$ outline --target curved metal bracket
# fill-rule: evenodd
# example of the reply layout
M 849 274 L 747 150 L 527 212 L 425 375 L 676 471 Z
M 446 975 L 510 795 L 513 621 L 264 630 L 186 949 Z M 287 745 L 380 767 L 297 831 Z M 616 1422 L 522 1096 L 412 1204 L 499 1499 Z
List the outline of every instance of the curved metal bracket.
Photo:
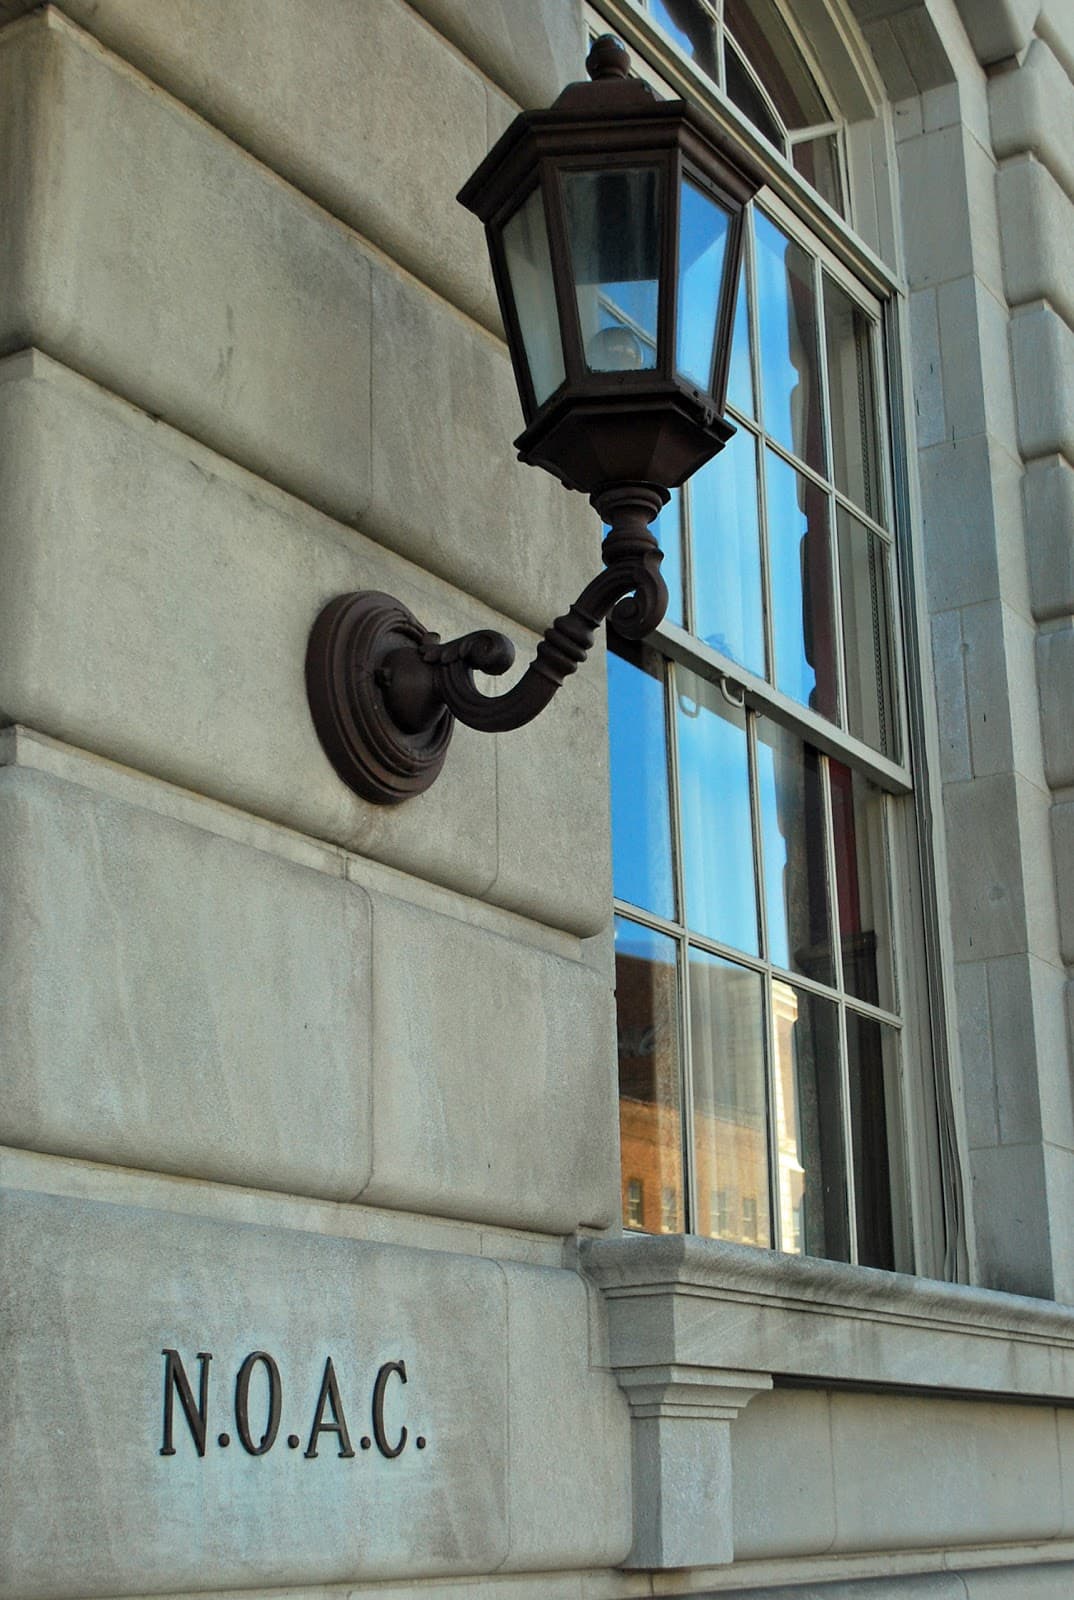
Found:
M 486 695 L 475 683 L 476 672 L 499 677 L 513 665 L 515 649 L 508 637 L 483 629 L 445 643 L 423 627 L 403 604 L 382 592 L 362 591 L 336 597 L 322 610 L 311 631 L 306 658 L 307 693 L 318 737 L 341 779 L 364 798 L 380 804 L 396 804 L 429 788 L 442 768 L 456 719 L 479 731 L 503 733 L 534 719 L 587 656 L 599 627 L 605 620 L 626 638 L 641 639 L 660 623 L 669 598 L 660 570 L 662 553 L 648 525 L 669 498 L 666 489 L 645 484 L 617 486 L 592 496 L 590 502 L 611 528 L 601 548 L 605 566 L 567 611 L 547 629 L 533 661 L 516 685 L 501 695 Z

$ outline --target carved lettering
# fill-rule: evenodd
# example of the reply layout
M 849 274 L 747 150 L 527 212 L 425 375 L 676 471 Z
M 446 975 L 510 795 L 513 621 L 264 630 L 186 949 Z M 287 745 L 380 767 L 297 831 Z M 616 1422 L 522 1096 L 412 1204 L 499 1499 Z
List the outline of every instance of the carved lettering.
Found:
M 196 1407 L 190 1384 L 178 1351 L 172 1348 L 164 1348 L 162 1352 L 165 1359 L 164 1382 L 163 1438 L 160 1455 L 171 1456 L 176 1453 L 173 1440 L 174 1398 L 177 1393 L 199 1457 L 205 1456 L 208 1406 L 208 1386 L 209 1364 L 212 1358 L 210 1353 L 200 1352 L 196 1358 L 200 1364 L 199 1400 Z
M 322 1432 L 334 1433 L 338 1436 L 339 1446 L 338 1454 L 340 1458 L 350 1458 L 356 1455 L 349 1436 L 332 1360 L 329 1356 L 326 1361 L 308 1446 L 304 1453 L 306 1459 L 317 1458 L 317 1440 Z M 324 1421 L 325 1409 L 330 1405 L 333 1422 Z
M 403 1384 L 408 1383 L 405 1362 L 399 1361 L 382 1365 L 378 1372 L 374 1387 L 372 1406 L 372 1422 L 374 1437 L 379 1451 L 385 1458 L 392 1459 L 400 1455 L 406 1444 L 408 1436 L 407 1427 L 402 1427 L 397 1444 L 393 1447 L 388 1443 L 384 1426 L 384 1396 L 388 1379 L 396 1373 Z
M 254 1351 L 244 1359 L 238 1373 L 236 1383 L 235 1416 L 240 1439 L 246 1451 L 252 1455 L 259 1456 L 268 1452 L 276 1438 L 280 1423 L 282 1387 L 278 1366 L 272 1356 L 263 1351 Z M 265 1430 L 259 1443 L 255 1444 L 250 1433 L 248 1409 L 250 1379 L 256 1363 L 263 1363 L 267 1374 L 269 1386 L 269 1409 Z

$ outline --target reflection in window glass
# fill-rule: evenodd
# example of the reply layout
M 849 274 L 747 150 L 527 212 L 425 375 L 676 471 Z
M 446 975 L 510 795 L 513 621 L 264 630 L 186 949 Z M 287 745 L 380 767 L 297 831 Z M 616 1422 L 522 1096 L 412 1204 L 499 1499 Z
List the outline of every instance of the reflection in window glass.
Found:
M 725 52 L 726 91 L 730 99 L 766 139 L 782 152 L 784 148 L 784 138 L 778 123 L 772 114 L 762 92 L 737 51 L 728 46 Z
M 839 1087 L 839 1052 L 837 1007 L 833 1002 L 778 981 L 773 983 L 773 1023 L 775 1054 L 775 1115 L 777 1135 L 778 1187 L 783 1249 L 845 1262 L 850 1259 L 842 1112 Z
M 904 1144 L 898 1110 L 899 1104 L 896 1031 L 878 1022 L 847 1011 L 849 1077 L 858 1254 L 860 1264 L 894 1270 L 909 1270 L 909 1230 L 903 1176 L 892 1169 L 892 1159 Z
M 590 370 L 605 372 L 655 367 L 658 309 L 660 174 L 654 167 L 596 172 L 570 172 L 563 174 L 563 188 L 584 355 Z
M 829 765 L 832 805 L 836 873 L 844 984 L 849 995 L 893 1012 L 896 1007 L 890 922 L 887 893 L 888 873 L 883 795 L 866 778 L 833 759 Z
M 698 1192 L 721 1192 L 725 1217 L 737 1215 L 741 1224 L 737 1235 L 744 1243 L 770 1243 L 762 985 L 760 975 L 701 951 L 691 948 L 689 962 L 689 992 L 694 1091 L 693 1110 Z
M 824 279 L 824 302 L 834 479 L 838 488 L 877 521 L 882 517 L 878 447 L 877 404 L 873 355 L 873 326 L 867 315 L 826 275 Z
M 785 448 L 819 471 L 825 469 L 818 350 L 818 321 L 814 290 L 812 258 L 795 242 L 788 239 L 763 213 L 757 213 L 755 223 L 763 419 L 768 432 Z
M 774 0 L 723 0 L 723 16 L 736 41 L 763 83 L 783 124 L 792 130 L 813 127 L 831 120 L 831 114 L 813 75 Z
M 744 415 L 752 418 L 756 416 L 750 350 L 749 314 L 747 277 L 744 267 L 741 271 L 736 300 L 727 395 L 728 404 Z
M 711 388 L 715 334 L 729 227 L 729 214 L 689 179 L 683 179 L 680 192 L 680 228 L 676 366 L 681 373 L 707 393 Z
M 616 979 L 620 1097 L 621 1165 L 626 1225 L 649 1231 L 681 1231 L 684 1223 L 678 1020 L 679 1008 L 675 940 L 619 917 L 615 920 Z M 660 1200 L 660 1215 L 646 1215 L 645 1196 Z
M 765 660 L 760 543 L 757 497 L 757 451 L 753 434 L 741 427 L 723 450 L 696 473 L 691 483 L 695 632 L 712 647 L 759 676 L 765 676 Z
M 849 731 L 885 755 L 898 758 L 898 723 L 895 705 L 895 673 L 890 619 L 889 578 L 889 553 L 885 542 L 841 506 L 837 508 L 838 547 L 847 703 L 846 718 Z
M 541 405 L 564 379 L 565 374 L 544 209 L 541 191 L 537 187 L 504 226 L 503 241 L 506 263 L 537 406 Z
M 775 964 L 827 984 L 834 983 L 823 797 L 818 752 L 768 718 L 758 718 L 757 769 L 763 853 L 769 958 Z
M 682 494 L 680 489 L 673 489 L 667 504 L 649 526 L 663 551 L 661 570 L 670 597 L 666 614 L 668 621 L 684 626 L 684 586 L 682 562 Z
M 834 134 L 824 134 L 811 139 L 803 139 L 793 145 L 791 155 L 794 166 L 821 196 L 841 215 L 845 215 L 845 201 L 843 189 L 842 166 L 838 137 Z
M 674 912 L 663 663 L 654 651 L 640 650 L 630 660 L 609 651 L 608 666 L 614 892 L 618 898 L 670 918 Z
M 717 79 L 717 52 L 714 21 L 700 0 L 650 0 L 650 8 L 655 18 L 680 48 L 695 61 L 698 67 L 713 79 Z
M 685 915 L 690 928 L 704 936 L 754 955 L 758 953 L 757 903 L 754 873 L 748 759 L 744 712 L 727 704 L 717 686 L 686 670 L 676 671 L 676 717 L 680 772 Z
M 777 686 L 791 697 L 834 721 L 838 706 L 831 589 L 829 495 L 769 449 L 766 475 L 772 616 Z

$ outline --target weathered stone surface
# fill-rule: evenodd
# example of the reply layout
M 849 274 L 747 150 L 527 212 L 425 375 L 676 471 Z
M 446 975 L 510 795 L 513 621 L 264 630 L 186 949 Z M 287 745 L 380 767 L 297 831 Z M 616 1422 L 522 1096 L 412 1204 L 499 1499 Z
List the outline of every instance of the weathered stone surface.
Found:
M 986 65 L 1006 59 L 1023 50 L 1031 37 L 1034 23 L 1040 10 L 1040 0 L 957 0 L 959 12 L 980 61 Z
M 369 1008 L 371 937 L 368 896 L 355 886 L 35 772 L 0 766 L 0 992 L 0 1055 L 5 1063 L 0 1142 L 128 1166 L 349 1200 L 370 1177 L 371 1034 Z
M 251 1587 L 495 1569 L 509 1555 L 506 1466 L 510 1406 L 505 1284 L 499 1266 L 479 1260 L 8 1191 L 3 1194 L 0 1253 L 7 1290 L 0 1315 L 8 1374 L 0 1404 L 5 1472 L 0 1483 L 0 1595 L 26 1600 L 195 1588 Z M 250 1456 L 240 1441 L 235 1411 L 237 1371 L 246 1356 L 259 1349 L 277 1361 L 283 1390 L 279 1434 L 268 1453 Z M 199 1351 L 211 1353 L 205 1455 L 200 1459 L 179 1401 L 173 1401 L 173 1456 L 162 1456 L 164 1348 L 176 1349 L 199 1398 Z M 321 1433 L 315 1459 L 307 1459 L 325 1362 L 332 1357 L 355 1457 L 340 1460 L 338 1435 Z M 393 1447 L 405 1423 L 411 1436 L 395 1461 L 359 1444 L 371 1434 L 371 1395 L 379 1367 L 401 1359 L 407 1366 L 407 1386 L 395 1375 L 386 1394 L 385 1430 Z M 262 1365 L 250 1385 L 250 1429 L 255 1445 L 265 1429 L 268 1382 Z M 525 1373 L 510 1382 L 525 1391 Z
M 1074 614 L 1074 468 L 1060 456 L 1034 463 L 1025 474 L 1023 484 L 1024 515 L 1033 611 L 1039 622 Z
M 558 0 L 555 5 L 534 5 L 531 0 L 415 0 L 415 8 L 518 102 L 529 109 L 549 104 L 568 83 L 583 77 L 586 37 L 580 0 Z
M 586 967 L 380 896 L 374 903 L 374 980 L 372 1006 L 376 1071 L 373 1104 L 373 1177 L 361 1198 L 369 1202 L 568 1233 L 579 1223 L 607 1227 L 618 1212 L 615 1067 L 608 1048 L 613 1026 L 610 987 Z
M 1074 332 L 1052 308 L 1043 306 L 1022 311 L 1011 320 L 1011 344 L 1021 447 L 1026 459 L 1060 453 L 1074 464 Z
M 65 0 L 63 10 L 96 37 L 460 306 L 496 330 L 499 317 L 480 225 L 455 202 L 455 194 L 486 152 L 486 83 L 400 0 L 231 0 L 223 7 L 192 0 Z
M 1037 640 L 1037 662 L 1047 778 L 1052 790 L 1074 785 L 1074 720 L 1071 691 L 1074 684 L 1074 622 L 1040 633 Z
M 6 32 L 0 42 L 0 197 L 13 248 L 5 251 L 0 278 L 0 343 L 8 350 L 30 342 L 316 504 L 353 519 L 365 508 L 369 493 L 370 259 L 356 239 L 184 109 L 110 58 L 50 9 Z
M 1006 162 L 997 175 L 996 183 L 1002 229 L 1005 284 L 1010 305 L 1015 306 L 1044 299 L 1061 312 L 1068 325 L 1074 326 L 1074 293 L 1070 285 L 1069 263 L 1074 250 L 1074 204 L 1045 166 L 1029 155 L 1020 159 Z
M 498 823 L 497 745 L 520 735 L 489 736 L 458 728 L 444 772 L 428 793 L 398 808 L 373 808 L 345 789 L 321 750 L 308 713 L 302 669 L 308 630 L 321 605 L 334 594 L 367 587 L 393 593 L 444 636 L 505 622 L 409 564 L 283 495 L 40 357 L 23 357 L 0 367 L 0 506 L 0 614 L 6 644 L 0 664 L 0 708 L 5 716 L 120 762 L 469 893 L 496 895 L 503 852 L 505 898 L 517 908 L 526 895 L 509 822 Z M 544 784 L 559 786 L 556 810 L 528 813 L 532 850 L 540 864 L 539 911 L 551 923 L 588 935 L 605 926 L 609 916 L 604 760 L 580 747 L 574 708 L 598 691 L 567 685 L 565 708 L 534 724 Z M 524 742 L 504 755 L 505 787 L 516 799 L 525 778 L 514 765 L 536 747 Z M 571 840 L 560 857 L 553 841 Z
M 731 1430 L 734 1495 L 733 1543 L 736 1561 L 821 1553 L 832 1548 L 837 1538 L 832 1473 L 829 1398 L 826 1392 L 777 1389 L 768 1394 L 759 1394 L 736 1419 Z
M 1031 151 L 1050 171 L 1074 200 L 1074 150 L 1064 132 L 1074 121 L 1074 84 L 1046 42 L 1040 38 L 1032 40 L 1020 69 L 991 76 L 988 89 L 992 141 L 997 157 L 1005 158 Z

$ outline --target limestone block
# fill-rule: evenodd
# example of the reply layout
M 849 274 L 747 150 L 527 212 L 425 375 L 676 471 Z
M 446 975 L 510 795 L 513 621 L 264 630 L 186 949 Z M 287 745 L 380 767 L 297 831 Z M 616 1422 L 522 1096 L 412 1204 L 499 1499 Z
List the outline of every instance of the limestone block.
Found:
M 997 1566 L 984 1570 L 964 1570 L 960 1576 L 964 1589 L 965 1600 L 1066 1600 L 1074 1590 L 1074 1564 L 1066 1561 L 1047 1561 L 1040 1565 Z
M 1045 1299 L 1053 1297 L 1055 1277 L 1050 1241 L 1048 1205 L 1044 1165 L 1044 1149 L 1040 1142 L 973 1150 L 968 1164 L 980 1280 L 984 1287 Z
M 1065 975 L 1061 969 L 1032 955 L 1008 957 L 988 963 L 988 986 L 996 1080 L 996 1104 L 1000 1139 L 1011 1144 L 1044 1138 L 1053 1143 L 1074 1149 L 1074 1117 L 1072 1113 L 1070 1059 L 1066 1035 L 1064 1008 Z
M 523 107 L 536 108 L 549 104 L 568 83 L 583 77 L 587 43 L 580 0 L 556 0 L 555 5 L 534 5 L 531 0 L 414 0 L 416 9 Z
M 830 1400 L 834 1489 L 840 1549 L 850 1551 L 1031 1541 L 1056 1537 L 1062 1522 L 1061 1487 L 1054 1415 L 1050 1409 L 903 1396 L 889 1397 L 833 1393 Z M 928 1462 L 928 1492 L 922 1493 L 922 1462 Z
M 1050 1142 L 1044 1146 L 1044 1163 L 1050 1224 L 1053 1263 L 1053 1295 L 1060 1304 L 1074 1304 L 1074 1151 Z
M 991 1147 L 1000 1142 L 992 1040 L 992 1020 L 989 1007 L 988 962 L 966 961 L 955 964 L 955 983 L 963 1100 L 966 1122 L 966 1138 L 970 1148 Z
M 1074 464 L 1074 331 L 1048 306 L 1021 311 L 1011 320 L 1011 345 L 1022 453 L 1027 458 L 1061 454 Z
M 828 1394 L 821 1390 L 780 1389 L 758 1395 L 736 1420 L 731 1430 L 734 1495 L 734 1553 L 737 1561 L 824 1553 L 834 1545 L 836 1536 Z
M 464 309 L 496 330 L 499 318 L 481 227 L 455 202 L 455 194 L 486 152 L 486 87 L 481 77 L 399 0 L 230 0 L 226 6 L 203 5 L 200 0 L 67 0 L 62 9 L 100 40 Z
M 1014 56 L 1024 49 L 1032 35 L 1033 27 L 1040 10 L 1040 0 L 957 0 L 958 8 L 979 60 L 986 65 Z
M 384 897 L 375 901 L 373 1016 L 376 1074 L 373 1103 L 373 1178 L 361 1197 L 366 1202 L 568 1233 L 579 1223 L 607 1227 L 618 1211 L 616 1088 L 609 1044 L 614 1035 L 610 986 L 586 967 Z
M 965 608 L 961 615 L 972 762 L 975 777 L 1016 770 L 1043 789 L 1045 785 L 1040 745 L 1036 671 L 1034 657 L 1035 631 L 1032 623 L 997 600 Z
M 202 122 L 103 53 L 51 8 L 4 33 L 0 46 L 1 192 L 7 228 L 19 247 L 5 252 L 0 299 L 0 342 L 8 349 L 31 343 L 295 492 L 352 520 L 365 508 L 369 491 L 370 261 L 358 241 Z
M 334 594 L 364 587 L 393 593 L 443 636 L 505 622 L 400 559 L 266 485 L 40 357 L 11 360 L 0 369 L 0 504 L 5 508 L 0 553 L 0 615 L 6 644 L 0 664 L 0 708 L 5 716 L 130 766 L 468 893 L 497 895 L 502 832 L 509 843 L 512 825 L 497 792 L 497 746 L 520 735 L 489 736 L 458 728 L 443 775 L 427 794 L 391 810 L 370 806 L 345 789 L 321 750 L 308 713 L 302 669 L 308 630 L 321 605 Z M 532 851 L 541 868 L 540 905 L 543 916 L 578 933 L 593 934 L 609 920 L 604 762 L 583 750 L 569 709 L 534 725 L 545 781 L 561 786 L 558 814 L 528 812 Z M 519 872 L 505 853 L 505 892 L 514 906 L 522 899 Z M 575 696 L 574 706 L 597 694 L 595 685 Z M 601 738 L 602 716 L 589 731 L 595 746 Z M 522 778 L 504 784 L 517 799 Z M 552 910 L 561 892 L 564 915 Z
M 499 1266 L 487 1261 L 7 1190 L 3 1196 L 0 1253 L 7 1290 L 0 1315 L 9 1375 L 0 1404 L 5 1472 L 0 1480 L 0 1595 L 25 1600 L 229 1587 L 255 1588 L 493 1569 L 508 1557 L 506 1461 L 510 1408 L 505 1284 Z M 243 1441 L 237 1375 L 246 1357 L 264 1351 L 277 1364 L 281 1394 L 278 1435 L 259 1456 Z M 201 1371 L 208 1373 L 204 1456 L 173 1392 L 171 1455 L 163 1455 L 165 1349 L 178 1352 L 198 1407 Z M 383 1432 L 390 1449 L 409 1431 L 404 1452 L 394 1460 L 360 1442 L 373 1434 L 371 1399 L 378 1371 L 405 1362 L 406 1387 L 397 1371 L 386 1379 Z M 268 1369 L 262 1360 L 248 1383 L 248 1434 L 255 1448 L 264 1441 L 269 1398 Z M 346 1421 L 352 1454 L 343 1458 L 343 1436 L 326 1429 L 313 1439 L 326 1360 L 333 1360 L 339 1402 L 327 1402 L 322 1422 Z M 525 1373 L 510 1384 L 526 1391 Z
M 1005 163 L 997 177 L 997 192 L 1001 217 L 1006 291 L 1012 307 L 1036 300 L 1047 300 L 1063 315 L 1068 325 L 1074 325 L 1074 292 L 1070 287 L 1068 266 L 1074 247 L 1074 203 L 1043 164 L 1028 156 Z
M 1016 953 L 1027 948 L 1027 928 L 1016 781 L 1012 775 L 999 775 L 944 786 L 944 808 L 946 816 L 952 927 L 957 960 L 966 961 Z
M 1071 687 L 1074 682 L 1074 623 L 1068 622 L 1038 634 L 1036 650 L 1040 700 L 1040 709 L 1048 783 L 1054 791 L 1074 784 L 1074 717 L 1072 713 Z
M 918 457 L 921 479 L 927 595 L 930 610 L 936 612 L 995 598 L 1000 594 L 1000 575 L 996 544 L 996 523 L 991 481 L 992 459 L 987 437 L 981 434 L 969 439 L 948 441 L 921 451 Z
M 965 140 L 961 127 L 951 126 L 904 141 L 898 145 L 898 154 L 907 272 L 912 290 L 967 276 L 974 271 Z
M 1034 617 L 1041 621 L 1074 615 L 1074 468 L 1060 456 L 1030 464 L 1023 481 L 1024 520 Z
M 1055 802 L 1051 809 L 1056 881 L 1059 910 L 1062 956 L 1067 965 L 1074 964 L 1074 801 Z
M 339 1199 L 350 1199 L 369 1179 L 371 1046 L 369 1003 L 371 944 L 369 901 L 361 888 L 31 771 L 0 767 L 0 897 L 6 909 L 0 928 L 0 1054 L 6 1065 L 0 1104 L 0 1142 L 117 1164 Z
M 942 777 L 944 782 L 960 781 L 972 777 L 965 663 L 965 649 L 961 628 L 962 611 L 956 609 L 937 613 L 931 620 L 933 682 L 937 708 Z
M 1074 122 L 1074 84 L 1044 39 L 1033 39 L 1019 70 L 992 75 L 988 88 L 992 144 L 998 158 L 1012 157 L 1029 151 L 1049 169 L 1070 197 L 1074 200 L 1074 151 L 1064 133 Z

